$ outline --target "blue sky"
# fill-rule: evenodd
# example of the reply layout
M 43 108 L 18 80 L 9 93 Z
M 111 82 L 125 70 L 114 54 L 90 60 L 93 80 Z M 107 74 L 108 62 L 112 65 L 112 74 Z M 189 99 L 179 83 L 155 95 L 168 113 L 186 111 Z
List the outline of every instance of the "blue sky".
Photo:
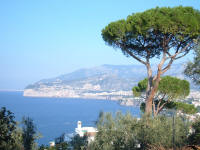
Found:
M 106 46 L 101 36 L 101 31 L 108 23 L 124 18 L 133 13 L 137 12 L 141 12 L 148 9 L 156 7 L 168 6 L 172 7 L 181 5 L 186 6 L 191 6 L 197 9 L 200 9 L 200 0 L 134 0 L 101 0 L 97 1 L 93 0 L 19 0 L 15 1 L 7 0 L 2 0 L 0 3 L 0 65 L 0 89 L 23 89 L 26 85 L 37 81 L 44 78 L 49 78 L 74 71 L 81 68 L 88 68 L 104 64 L 136 64 L 137 62 L 130 58 L 126 58 L 119 50 L 115 51 L 112 47 Z M 184 61 L 189 60 L 188 56 Z

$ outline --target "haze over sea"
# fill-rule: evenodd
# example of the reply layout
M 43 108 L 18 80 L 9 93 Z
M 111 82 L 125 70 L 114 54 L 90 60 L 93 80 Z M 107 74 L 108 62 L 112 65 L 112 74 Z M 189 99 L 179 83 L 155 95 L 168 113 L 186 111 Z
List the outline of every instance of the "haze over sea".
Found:
M 82 121 L 83 126 L 95 126 L 94 123 L 97 119 L 100 111 L 106 112 L 110 112 L 114 113 L 120 111 L 124 113 L 129 112 L 137 118 L 140 114 L 139 108 L 135 107 L 121 106 L 115 101 L 101 100 L 81 99 L 59 98 L 46 98 L 24 97 L 22 92 L 0 92 L 0 107 L 5 107 L 9 110 L 13 112 L 16 118 L 14 119 L 19 122 L 23 116 L 27 116 L 31 117 L 36 125 L 38 130 L 43 136 L 43 138 L 39 139 L 38 144 L 48 144 L 49 141 L 53 140 L 57 137 L 64 133 L 73 133 L 79 119 Z

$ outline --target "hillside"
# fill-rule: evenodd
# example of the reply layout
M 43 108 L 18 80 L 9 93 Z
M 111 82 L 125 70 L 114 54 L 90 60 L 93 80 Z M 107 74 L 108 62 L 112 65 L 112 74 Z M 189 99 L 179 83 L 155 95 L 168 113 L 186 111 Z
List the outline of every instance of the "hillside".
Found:
M 135 86 L 138 82 L 146 77 L 146 67 L 139 65 L 103 65 L 97 67 L 86 69 L 81 69 L 74 72 L 49 79 L 44 79 L 37 82 L 33 84 L 27 86 L 24 91 L 24 96 L 48 97 L 63 97 L 84 98 L 105 99 L 109 99 L 116 100 L 121 99 L 124 97 L 131 97 L 132 95 L 131 88 Z M 185 78 L 182 73 L 184 68 L 184 66 L 180 64 L 174 64 L 171 68 L 165 75 L 169 75 L 174 76 L 181 78 Z M 156 70 L 154 65 L 153 69 L 154 73 Z M 191 88 L 194 88 L 193 84 Z

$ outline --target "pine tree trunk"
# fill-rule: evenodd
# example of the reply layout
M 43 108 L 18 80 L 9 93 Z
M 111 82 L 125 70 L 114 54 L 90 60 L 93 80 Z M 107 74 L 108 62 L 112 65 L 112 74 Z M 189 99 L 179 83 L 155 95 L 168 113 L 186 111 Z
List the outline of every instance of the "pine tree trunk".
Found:
M 148 84 L 146 93 L 145 112 L 148 115 L 152 115 L 152 107 L 154 98 L 156 93 L 158 89 L 159 81 L 160 83 L 161 73 L 161 66 L 159 66 L 158 69 L 157 75 L 155 80 L 153 85 L 153 81 L 151 67 L 150 70 L 148 66 L 147 68 L 148 72 Z
M 149 63 L 146 65 L 147 69 L 148 79 L 148 83 L 146 91 L 146 95 L 145 108 L 145 113 L 148 114 L 152 114 L 152 98 L 151 100 L 149 99 L 150 97 L 151 92 L 153 85 L 152 70 L 150 64 Z

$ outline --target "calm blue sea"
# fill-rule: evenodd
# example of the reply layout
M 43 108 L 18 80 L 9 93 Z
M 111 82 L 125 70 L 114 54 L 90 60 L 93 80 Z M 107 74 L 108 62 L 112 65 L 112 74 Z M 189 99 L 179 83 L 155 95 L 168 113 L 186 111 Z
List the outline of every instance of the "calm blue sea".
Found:
M 139 108 L 135 107 L 120 106 L 116 101 L 98 100 L 79 99 L 61 98 L 43 98 L 23 97 L 23 92 L 0 92 L 0 107 L 5 107 L 9 110 L 13 112 L 16 118 L 15 120 L 20 122 L 23 116 L 27 116 L 31 117 L 36 125 L 38 130 L 44 137 L 38 140 L 39 144 L 48 144 L 49 141 L 53 140 L 57 137 L 64 133 L 73 133 L 79 119 L 81 121 L 83 126 L 94 126 L 94 123 L 97 119 L 98 115 L 100 111 L 106 112 L 110 112 L 114 113 L 120 111 L 124 113 L 129 112 L 138 117 L 140 114 Z

